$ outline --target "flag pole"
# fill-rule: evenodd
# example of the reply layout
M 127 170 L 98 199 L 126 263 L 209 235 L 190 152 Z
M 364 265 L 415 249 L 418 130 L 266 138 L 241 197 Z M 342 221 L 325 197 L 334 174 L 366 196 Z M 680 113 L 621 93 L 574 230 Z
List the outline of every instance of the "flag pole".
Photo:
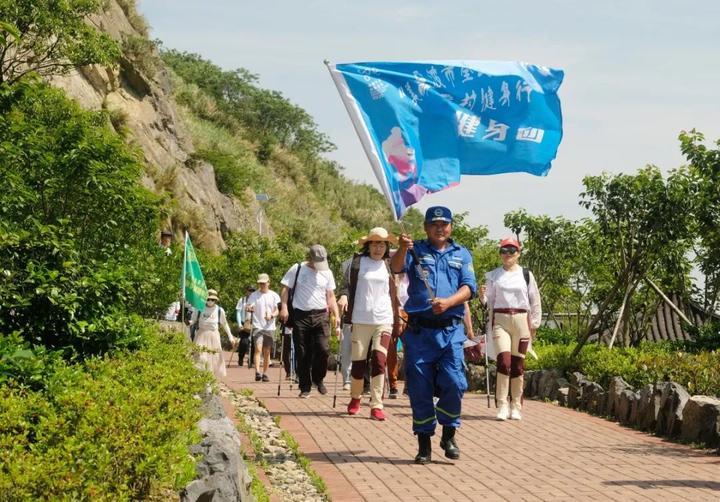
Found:
M 187 245 L 188 233 L 185 229 L 184 247 L 183 254 L 183 266 L 181 276 L 181 321 L 183 328 L 183 333 L 189 337 L 189 332 L 185 334 L 185 306 L 186 296 L 185 287 L 186 275 L 186 271 L 187 261 L 186 263 Z

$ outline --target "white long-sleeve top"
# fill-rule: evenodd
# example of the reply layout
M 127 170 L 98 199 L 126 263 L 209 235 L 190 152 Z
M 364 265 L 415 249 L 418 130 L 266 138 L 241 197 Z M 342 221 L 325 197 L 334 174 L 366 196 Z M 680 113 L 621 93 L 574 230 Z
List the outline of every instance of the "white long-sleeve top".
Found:
M 523 268 L 519 266 L 511 271 L 507 271 L 503 267 L 499 267 L 486 274 L 486 292 L 488 308 L 492 310 L 503 309 L 520 309 L 527 310 L 531 328 L 536 329 L 540 326 L 542 318 L 541 301 L 538 287 L 533 274 L 529 272 L 529 284 L 526 283 L 523 274 Z

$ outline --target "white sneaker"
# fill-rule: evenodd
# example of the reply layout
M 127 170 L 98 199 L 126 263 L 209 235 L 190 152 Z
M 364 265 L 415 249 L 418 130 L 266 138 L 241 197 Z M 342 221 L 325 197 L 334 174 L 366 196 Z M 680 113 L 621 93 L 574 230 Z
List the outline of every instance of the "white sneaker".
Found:
M 509 415 L 509 407 L 507 403 L 502 403 L 496 416 L 497 420 L 504 421 L 508 419 Z
M 521 405 L 517 404 L 512 404 L 510 413 L 509 418 L 512 420 L 520 420 L 522 419 L 521 410 Z
M 350 383 L 345 383 L 343 386 L 343 390 L 345 391 L 349 391 L 351 388 L 351 387 Z

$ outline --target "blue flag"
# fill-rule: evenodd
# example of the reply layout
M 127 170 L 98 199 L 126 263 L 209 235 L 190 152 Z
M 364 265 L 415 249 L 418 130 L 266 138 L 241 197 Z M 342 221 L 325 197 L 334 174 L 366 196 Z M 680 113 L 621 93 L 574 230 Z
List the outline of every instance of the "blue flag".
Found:
M 525 172 L 540 176 L 548 173 L 562 137 L 562 122 L 560 102 L 557 92 L 564 77 L 563 71 L 519 62 L 428 61 L 424 62 L 381 62 L 328 64 L 331 74 L 396 219 L 401 218 L 408 208 L 426 194 L 439 191 L 459 183 L 461 175 L 486 175 L 513 172 Z

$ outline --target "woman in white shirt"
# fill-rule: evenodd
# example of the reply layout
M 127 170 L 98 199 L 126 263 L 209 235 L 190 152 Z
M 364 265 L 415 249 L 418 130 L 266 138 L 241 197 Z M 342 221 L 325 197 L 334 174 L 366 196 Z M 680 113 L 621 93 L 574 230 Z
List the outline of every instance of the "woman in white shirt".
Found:
M 217 291 L 209 289 L 205 308 L 201 311 L 196 310 L 192 315 L 191 326 L 196 325 L 197 331 L 194 342 L 205 349 L 198 353 L 196 363 L 198 367 L 213 372 L 216 378 L 226 376 L 226 367 L 223 358 L 219 327 L 222 326 L 232 344 L 236 342 L 231 332 L 226 317 L 224 309 L 217 304 L 218 300 Z
M 395 237 L 389 234 L 384 228 L 376 227 L 357 242 L 363 246 L 362 252 L 353 258 L 338 304 L 341 310 L 346 311 L 345 319 L 352 324 L 352 336 L 351 399 L 347 409 L 349 414 L 354 415 L 358 413 L 363 389 L 363 379 L 367 364 L 367 354 L 370 349 L 370 372 L 371 382 L 370 417 L 375 420 L 385 421 L 382 399 L 385 380 L 386 361 L 397 305 L 392 300 L 396 293 L 388 262 L 390 244 L 397 242 Z
M 490 342 L 494 345 L 497 366 L 496 399 L 499 410 L 497 416 L 497 420 L 521 420 L 524 365 L 525 356 L 541 320 L 541 301 L 537 284 L 532 273 L 523 269 L 518 263 L 522 247 L 516 239 L 508 238 L 500 242 L 500 254 L 504 265 L 486 274 L 486 287 L 487 303 L 491 321 L 488 325 Z M 508 405 L 508 389 L 511 396 L 511 403 Z

